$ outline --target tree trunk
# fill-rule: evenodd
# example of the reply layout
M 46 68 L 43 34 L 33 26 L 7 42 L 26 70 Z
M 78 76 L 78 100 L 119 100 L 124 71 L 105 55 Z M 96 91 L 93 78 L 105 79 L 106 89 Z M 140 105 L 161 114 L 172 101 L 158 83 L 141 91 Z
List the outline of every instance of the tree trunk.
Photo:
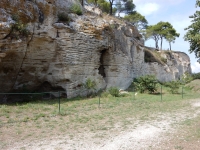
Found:
M 169 42 L 170 50 L 171 52 L 171 42 Z
M 162 45 L 163 37 L 159 38 L 161 39 L 160 49 L 162 50 Z
M 95 0 L 95 6 L 97 6 L 97 0 Z
M 83 7 L 84 5 L 84 0 L 81 0 L 81 3 Z
M 112 13 L 113 9 L 112 11 L 113 0 L 109 0 L 110 4 L 110 15 L 112 15 Z

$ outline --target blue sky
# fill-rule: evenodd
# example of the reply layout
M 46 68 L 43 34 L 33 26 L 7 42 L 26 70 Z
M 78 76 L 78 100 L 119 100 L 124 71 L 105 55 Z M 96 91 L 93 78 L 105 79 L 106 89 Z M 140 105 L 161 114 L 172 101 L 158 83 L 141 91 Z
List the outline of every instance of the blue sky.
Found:
M 188 17 L 194 14 L 197 9 L 196 7 L 195 9 L 195 4 L 196 0 L 133 0 L 133 1 L 136 6 L 136 10 L 140 13 L 145 16 L 148 21 L 149 25 L 153 25 L 159 22 L 159 21 L 170 22 L 176 30 L 179 34 L 180 32 L 180 37 L 176 39 L 175 43 L 172 44 L 172 50 L 185 52 L 189 55 L 191 62 L 192 72 L 200 72 L 200 64 L 198 63 L 194 53 L 189 54 L 189 43 L 186 41 L 184 41 L 183 36 L 184 36 L 186 32 L 184 28 L 188 27 L 191 23 L 191 19 Z M 146 44 L 144 45 L 153 47 L 155 46 L 155 42 L 153 40 L 149 40 L 144 43 Z M 163 49 L 169 49 L 169 45 L 165 40 L 163 44 Z

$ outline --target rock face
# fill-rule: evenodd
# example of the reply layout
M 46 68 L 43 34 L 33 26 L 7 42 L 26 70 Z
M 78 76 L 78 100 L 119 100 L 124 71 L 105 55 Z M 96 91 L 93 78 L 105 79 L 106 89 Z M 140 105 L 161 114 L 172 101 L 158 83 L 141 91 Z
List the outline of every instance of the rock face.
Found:
M 70 12 L 70 7 L 75 4 L 80 5 L 74 0 L 24 0 L 17 1 L 13 0 L 1 0 L 0 5 L 0 92 L 20 91 L 25 87 L 31 90 L 64 90 L 69 98 L 79 95 L 80 93 L 84 94 L 87 90 L 81 85 L 89 78 L 97 83 L 96 90 L 108 88 L 114 86 L 125 89 L 131 84 L 133 78 L 149 74 L 153 74 L 161 81 L 165 81 L 176 80 L 186 72 L 191 72 L 190 65 L 190 59 L 185 53 L 179 52 L 167 52 L 169 53 L 158 52 L 161 57 L 166 60 L 165 63 L 157 61 L 145 61 L 147 51 L 155 51 L 148 48 L 143 45 L 142 37 L 135 27 L 116 18 L 101 14 L 96 7 L 94 12 L 91 12 L 92 8 L 88 7 L 84 10 L 84 15 L 79 16 Z M 65 21 L 60 21 L 58 17 L 58 13 L 66 13 L 71 20 Z M 20 29 L 14 27 L 19 24 L 27 27 L 29 32 L 28 36 Z M 17 13 L 17 19 L 14 18 Z

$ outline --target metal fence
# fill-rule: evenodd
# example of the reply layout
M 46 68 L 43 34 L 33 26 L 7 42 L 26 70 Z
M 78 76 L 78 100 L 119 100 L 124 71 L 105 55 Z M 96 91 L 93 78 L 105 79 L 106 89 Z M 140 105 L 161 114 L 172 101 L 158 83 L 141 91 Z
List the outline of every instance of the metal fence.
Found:
M 0 104 L 6 104 L 10 105 L 24 103 L 29 102 L 33 102 L 35 101 L 40 102 L 44 102 L 49 100 L 53 100 L 54 102 L 58 104 L 58 109 L 60 114 L 60 99 L 62 98 L 66 98 L 65 92 L 63 91 L 58 91 L 56 92 L 46 92 L 36 93 L 38 92 L 30 93 L 0 93 Z
M 48 104 L 50 102 L 55 104 L 56 106 L 55 108 L 60 114 L 61 110 L 61 105 L 71 99 L 67 98 L 66 91 L 57 91 L 55 92 L 44 92 L 38 93 L 40 92 L 30 93 L 0 93 L 0 105 L 5 105 L 3 104 L 10 105 L 8 104 L 14 105 L 22 103 L 35 102 Z M 121 100 L 126 99 L 124 102 L 127 100 L 130 102 L 130 101 L 148 99 L 152 99 L 160 101 L 163 101 L 177 99 L 190 99 L 191 97 L 195 98 L 199 98 L 200 97 L 200 93 L 196 92 L 195 94 L 189 90 L 185 87 L 184 86 L 180 87 L 178 93 L 174 94 L 170 93 L 166 88 L 161 85 L 158 88 L 157 93 L 149 94 L 141 94 L 136 91 L 135 92 L 134 86 L 130 91 L 129 89 L 129 94 L 128 98 L 122 97 L 116 98 L 116 100 Z M 97 93 L 93 95 L 96 96 L 96 103 L 99 109 L 101 106 L 103 101 L 104 105 L 106 105 L 104 101 L 105 97 L 101 97 L 101 92 Z M 80 100 L 82 96 L 78 97 L 73 98 L 73 100 Z M 80 93 L 80 95 L 84 95 L 82 94 Z

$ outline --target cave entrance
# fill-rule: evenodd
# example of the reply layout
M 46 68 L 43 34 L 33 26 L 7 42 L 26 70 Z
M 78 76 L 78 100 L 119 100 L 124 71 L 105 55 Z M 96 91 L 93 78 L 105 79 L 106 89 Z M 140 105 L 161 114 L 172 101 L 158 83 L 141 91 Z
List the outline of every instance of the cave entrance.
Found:
M 105 62 L 106 58 L 106 55 L 107 49 L 105 49 L 100 52 L 101 53 L 100 60 L 100 65 L 98 69 L 99 70 L 99 74 L 104 77 L 103 78 L 107 77 L 106 76 L 105 70 L 105 66 L 106 60 Z

